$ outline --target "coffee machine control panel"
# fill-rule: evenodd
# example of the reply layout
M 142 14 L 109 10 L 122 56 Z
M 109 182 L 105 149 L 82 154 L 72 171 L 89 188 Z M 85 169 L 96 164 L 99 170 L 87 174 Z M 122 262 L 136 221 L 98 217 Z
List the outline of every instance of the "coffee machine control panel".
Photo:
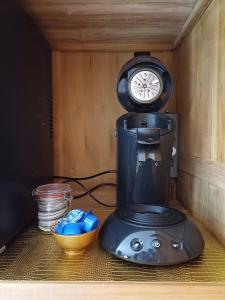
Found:
M 148 231 L 141 231 L 133 233 L 125 238 L 116 250 L 116 256 L 119 256 L 124 259 L 129 261 L 133 261 L 141 263 L 144 262 L 148 262 L 152 264 L 167 264 L 167 261 L 171 263 L 174 259 L 174 263 L 181 261 L 188 260 L 189 258 L 188 253 L 185 248 L 183 239 L 182 238 L 182 233 L 179 239 L 178 236 L 173 236 L 170 232 L 158 230 L 152 230 L 152 232 Z M 181 233 L 183 228 L 180 227 Z

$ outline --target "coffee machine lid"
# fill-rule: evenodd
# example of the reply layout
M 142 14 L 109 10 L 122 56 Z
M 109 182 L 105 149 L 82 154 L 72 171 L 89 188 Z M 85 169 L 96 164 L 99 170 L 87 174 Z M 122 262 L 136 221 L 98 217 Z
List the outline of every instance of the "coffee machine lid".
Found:
M 160 110 L 166 103 L 169 99 L 172 93 L 172 80 L 170 75 L 168 71 L 165 66 L 161 64 L 159 60 L 151 56 L 150 57 L 150 53 L 142 52 L 137 52 L 132 59 L 127 62 L 122 68 L 119 74 L 117 85 L 117 92 L 118 98 L 121 104 L 127 111 L 140 112 L 155 112 Z

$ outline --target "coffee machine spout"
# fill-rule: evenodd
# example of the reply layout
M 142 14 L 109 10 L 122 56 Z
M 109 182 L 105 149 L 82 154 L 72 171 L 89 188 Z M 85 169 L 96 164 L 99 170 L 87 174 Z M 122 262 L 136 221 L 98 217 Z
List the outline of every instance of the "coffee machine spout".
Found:
M 138 128 L 137 131 L 137 154 L 138 162 L 143 162 L 149 159 L 153 160 L 154 162 L 158 162 L 162 161 L 162 157 L 160 147 L 160 129 L 156 128 Z

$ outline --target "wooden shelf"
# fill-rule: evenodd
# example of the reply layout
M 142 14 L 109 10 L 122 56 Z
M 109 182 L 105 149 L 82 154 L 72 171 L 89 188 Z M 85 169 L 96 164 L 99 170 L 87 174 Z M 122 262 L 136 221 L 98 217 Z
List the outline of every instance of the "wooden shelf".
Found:
M 178 266 L 168 267 L 160 267 L 142 266 L 126 262 L 113 257 L 100 248 L 97 240 L 85 255 L 74 257 L 67 257 L 57 245 L 51 235 L 44 234 L 35 227 L 31 227 L 10 243 L 6 250 L 0 257 L 0 293 L 1 299 L 42 299 L 70 299 L 74 297 L 78 299 L 98 299 L 102 297 L 109 299 L 130 299 L 131 295 L 137 299 L 149 299 L 150 295 L 159 299 L 181 299 L 224 299 L 225 285 L 225 250 L 220 244 L 202 225 L 195 220 L 203 234 L 206 244 L 203 255 L 195 261 Z M 102 222 L 112 210 L 94 205 L 95 212 Z M 72 206 L 86 208 L 93 207 L 93 202 L 87 199 L 75 202 Z M 112 201 L 115 196 L 111 193 L 101 193 L 101 200 Z M 176 203 L 172 204 L 186 212 L 183 208 Z

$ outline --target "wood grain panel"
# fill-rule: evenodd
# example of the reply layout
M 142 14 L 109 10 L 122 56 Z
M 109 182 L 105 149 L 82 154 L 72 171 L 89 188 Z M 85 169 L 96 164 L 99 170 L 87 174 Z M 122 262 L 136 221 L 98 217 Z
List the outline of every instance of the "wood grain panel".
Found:
M 206 160 L 198 158 L 183 155 L 179 155 L 179 169 L 194 176 L 196 176 L 202 179 L 211 183 L 221 189 L 225 189 L 225 164 L 223 164 L 217 161 Z
M 74 176 L 84 176 L 88 174 L 95 173 L 108 169 L 114 169 L 116 156 L 115 149 L 116 140 L 115 142 L 114 132 L 116 119 L 125 112 L 119 104 L 116 94 L 116 83 L 118 73 L 123 64 L 134 55 L 130 52 L 117 53 L 111 52 L 56 52 L 53 52 L 53 71 L 54 101 L 54 155 L 55 175 Z M 173 56 L 172 52 L 151 53 L 159 58 L 168 67 L 172 74 L 175 82 L 175 74 Z M 165 108 L 167 108 L 172 112 L 176 111 L 175 92 L 173 97 Z
M 178 56 L 178 67 L 179 65 L 177 87 L 178 111 L 180 118 L 179 151 L 180 149 L 179 162 L 178 199 L 198 218 L 202 221 L 213 234 L 225 245 L 225 152 L 225 104 L 224 100 L 225 96 L 225 44 L 224 40 L 225 32 L 225 2 L 222 0 L 214 0 L 191 33 L 177 52 Z
M 224 119 L 225 113 L 225 1 L 221 0 L 220 0 L 219 13 L 219 53 L 218 60 L 219 64 L 218 75 L 218 134 L 219 147 L 218 150 L 218 159 L 221 161 L 225 162 L 225 117 Z
M 90 43 L 85 42 L 81 43 L 73 43 L 62 40 L 56 40 L 54 43 L 54 50 L 65 51 L 81 51 L 114 52 L 126 52 L 149 51 L 160 51 L 171 50 L 172 48 L 172 43 L 167 41 L 163 42 L 162 41 L 158 42 L 157 40 L 149 44 L 149 42 L 145 40 L 144 43 L 132 43 L 128 42 L 124 39 L 125 41 L 117 43 L 113 42 L 113 43 L 106 42 L 108 43 L 102 43 L 104 42 L 98 43 L 94 42 Z
M 225 246 L 225 189 L 222 189 L 205 180 L 201 179 L 194 175 L 192 175 L 180 170 L 179 174 L 178 187 L 178 198 L 185 207 L 190 210 L 192 214 L 204 224 L 210 232 L 214 234 L 219 241 Z
M 181 45 L 185 38 L 190 32 L 194 27 L 200 19 L 203 14 L 209 5 L 211 4 L 212 0 L 198 0 L 190 13 L 186 19 L 185 22 L 173 43 L 173 48 L 177 48 Z
M 201 21 L 177 52 L 178 56 L 178 75 L 179 81 L 177 85 L 178 103 L 178 109 L 180 121 L 180 153 L 206 159 L 216 159 L 217 153 L 217 146 L 219 142 L 217 139 L 217 123 L 218 79 L 218 68 L 219 70 L 218 53 L 219 23 L 219 2 L 215 1 L 204 15 Z
M 171 46 L 173 41 L 180 32 L 182 33 L 182 28 L 188 16 L 195 6 L 198 0 L 162 0 L 158 1 L 148 0 L 142 0 L 136 1 L 128 0 L 124 1 L 118 0 L 112 0 L 108 1 L 100 0 L 90 0 L 86 1 L 82 0 L 70 0 L 66 1 L 58 0 L 20 0 L 22 5 L 38 25 L 47 38 L 54 49 L 59 48 L 62 43 L 64 49 L 66 44 L 70 49 L 72 44 L 84 44 L 89 45 L 93 49 L 94 45 L 103 44 L 124 43 L 124 38 L 128 44 L 159 44 Z
M 223 244 L 225 247 L 225 173 L 225 165 L 218 162 L 205 160 L 186 156 L 180 156 L 179 162 L 180 173 L 179 171 L 178 190 L 178 198 L 184 206 L 190 210 L 194 216 L 198 218 Z
M 110 282 L 104 283 L 100 282 L 98 283 L 90 282 L 78 283 L 58 282 L 60 283 L 52 282 L 41 282 L 15 281 L 16 282 L 9 281 L 7 282 L 2 282 L 1 285 L 0 295 L 3 300 L 14 300 L 15 298 L 18 300 L 37 300 L 44 298 L 48 300 L 52 299 L 59 300 L 69 300 L 76 295 L 76 299 L 81 300 L 87 300 L 85 299 L 94 300 L 102 299 L 115 300 L 119 299 L 122 300 L 132 299 L 141 300 L 149 300 L 151 294 L 151 298 L 155 298 L 158 300 L 206 300 L 211 299 L 220 300 L 224 300 L 225 286 L 224 284 L 208 284 L 210 283 L 203 284 L 195 283 L 197 284 L 187 283 L 180 284 L 174 283 L 170 284 L 168 283 L 162 284 L 145 282 L 147 283 L 135 282 L 129 283 L 125 282 L 111 283 Z

